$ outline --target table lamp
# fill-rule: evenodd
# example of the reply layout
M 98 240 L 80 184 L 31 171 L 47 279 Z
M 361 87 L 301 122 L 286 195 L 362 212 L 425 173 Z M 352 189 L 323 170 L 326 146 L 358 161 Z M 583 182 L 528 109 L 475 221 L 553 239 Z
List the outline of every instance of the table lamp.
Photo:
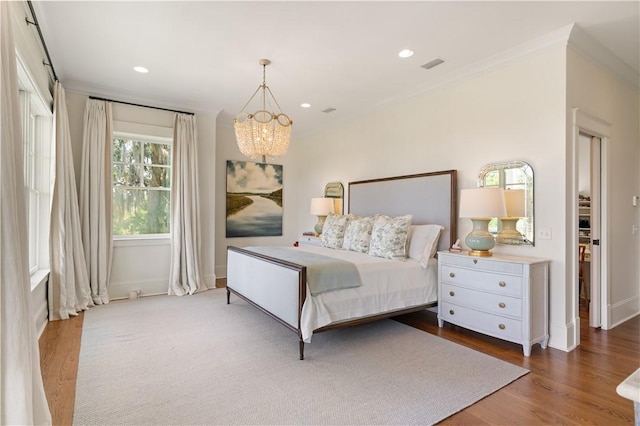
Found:
M 470 218 L 473 224 L 473 229 L 465 239 L 465 243 L 470 249 L 469 255 L 476 256 L 492 256 L 490 251 L 495 245 L 495 240 L 492 234 L 488 230 L 489 221 L 494 217 L 502 217 L 506 216 L 505 201 L 502 188 L 475 188 L 461 190 L 460 209 L 460 217 L 466 218 Z
M 310 205 L 310 214 L 318 216 L 318 221 L 314 227 L 314 231 L 317 236 L 321 235 L 326 218 L 328 214 L 334 212 L 334 203 L 332 198 L 312 198 Z
M 504 193 L 506 212 L 506 216 L 499 218 L 501 222 L 501 228 L 497 234 L 496 241 L 499 244 L 519 245 L 523 243 L 523 235 L 517 230 L 516 226 L 521 217 L 525 217 L 525 193 L 524 189 L 519 189 L 515 190 L 505 190 Z

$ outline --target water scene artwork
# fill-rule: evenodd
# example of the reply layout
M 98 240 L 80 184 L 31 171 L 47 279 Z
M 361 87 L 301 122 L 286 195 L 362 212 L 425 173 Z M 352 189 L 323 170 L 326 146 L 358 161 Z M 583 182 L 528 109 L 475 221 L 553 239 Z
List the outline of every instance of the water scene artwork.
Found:
M 283 199 L 282 194 L 283 179 L 282 175 L 283 165 L 227 160 L 226 226 L 226 238 L 243 237 L 282 236 Z

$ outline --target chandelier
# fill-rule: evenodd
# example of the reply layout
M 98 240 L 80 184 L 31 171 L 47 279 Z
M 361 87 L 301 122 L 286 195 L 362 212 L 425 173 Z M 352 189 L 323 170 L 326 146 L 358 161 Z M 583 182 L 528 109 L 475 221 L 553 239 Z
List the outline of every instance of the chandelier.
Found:
M 249 158 L 261 159 L 264 164 L 267 157 L 279 157 L 285 155 L 289 146 L 292 121 L 281 109 L 275 98 L 266 83 L 266 66 L 272 62 L 267 59 L 260 59 L 259 64 L 263 66 L 263 82 L 256 90 L 239 113 L 234 118 L 234 126 L 237 143 L 241 153 Z M 244 111 L 260 91 L 262 97 L 261 108 L 252 114 Z M 280 113 L 271 112 L 267 110 L 267 102 L 271 103 L 271 99 Z

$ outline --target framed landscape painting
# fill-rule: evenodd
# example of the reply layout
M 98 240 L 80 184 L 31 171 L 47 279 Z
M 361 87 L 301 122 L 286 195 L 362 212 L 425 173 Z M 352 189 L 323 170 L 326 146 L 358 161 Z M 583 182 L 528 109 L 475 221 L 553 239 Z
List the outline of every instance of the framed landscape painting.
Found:
M 242 237 L 282 236 L 283 200 L 282 194 L 283 180 L 282 176 L 283 166 L 262 163 L 228 160 L 226 167 L 227 178 L 226 193 L 226 238 Z

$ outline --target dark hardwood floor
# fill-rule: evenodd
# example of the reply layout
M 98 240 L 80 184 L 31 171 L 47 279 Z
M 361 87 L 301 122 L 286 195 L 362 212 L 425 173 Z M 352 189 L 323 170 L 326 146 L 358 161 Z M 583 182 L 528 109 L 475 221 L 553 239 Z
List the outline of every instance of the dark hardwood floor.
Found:
M 443 421 L 443 425 L 480 425 L 484 424 L 515 425 L 558 424 L 595 425 L 633 424 L 634 414 L 632 402 L 617 395 L 615 387 L 640 366 L 640 315 L 609 331 L 588 328 L 582 320 L 580 348 L 568 353 L 551 348 L 544 350 L 535 345 L 529 358 L 523 355 L 521 346 L 485 336 L 448 324 L 438 329 L 435 313 L 424 311 L 396 318 L 401 322 L 530 370 L 528 374 L 464 410 Z M 83 318 L 81 314 L 69 320 L 49 323 L 40 340 L 41 364 L 43 379 L 54 425 L 72 425 L 77 370 Z

